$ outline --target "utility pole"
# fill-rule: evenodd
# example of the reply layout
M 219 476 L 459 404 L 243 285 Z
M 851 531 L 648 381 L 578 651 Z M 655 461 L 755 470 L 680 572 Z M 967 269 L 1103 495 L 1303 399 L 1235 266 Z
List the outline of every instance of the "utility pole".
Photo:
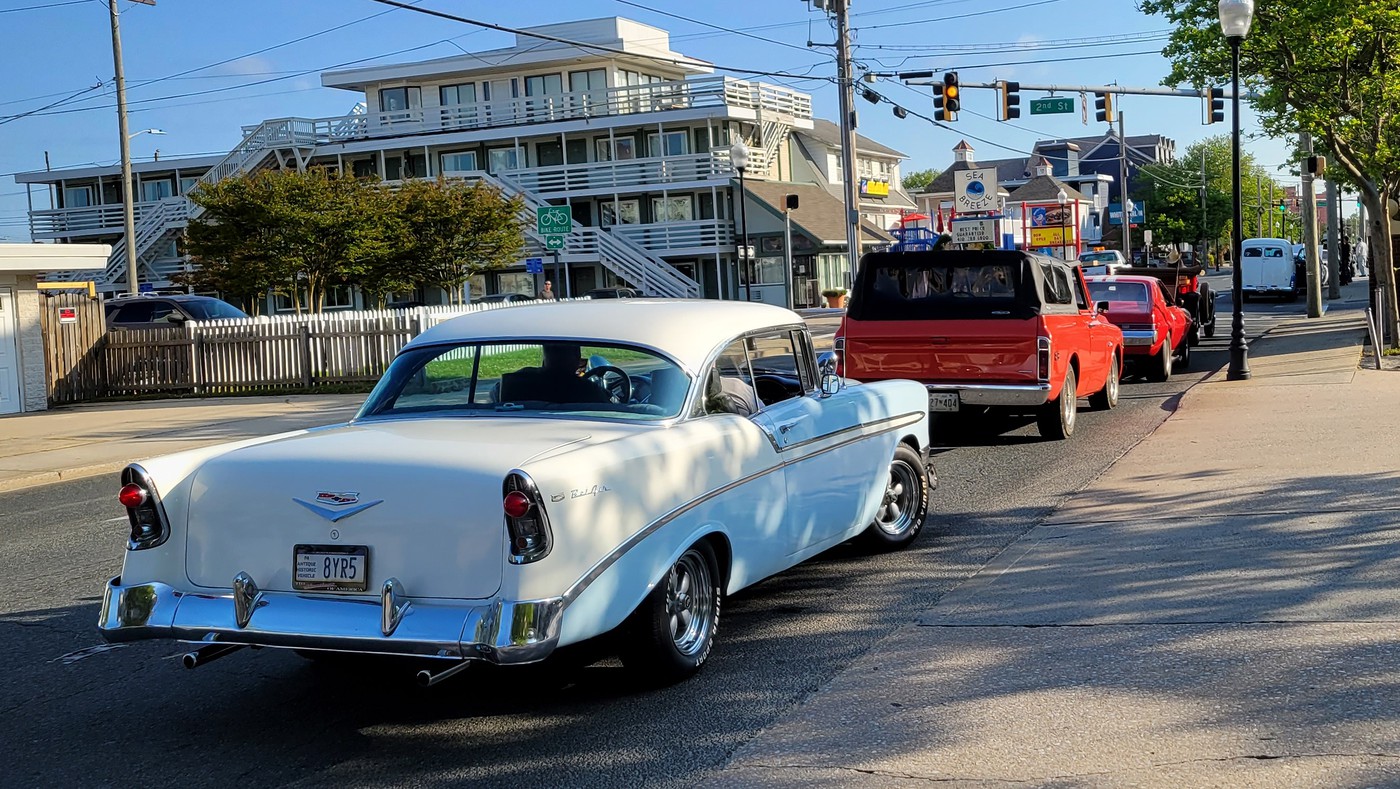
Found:
M 1121 109 L 1117 113 L 1120 156 L 1120 208 L 1124 258 L 1131 265 L 1133 260 L 1131 248 L 1131 233 L 1132 203 L 1129 196 L 1127 143 L 1124 128 L 1124 118 Z M 1148 264 L 1148 251 L 1145 249 L 1143 265 Z
M 1304 251 L 1307 275 L 1307 313 L 1310 318 L 1322 317 L 1323 311 L 1320 258 L 1317 230 L 1316 202 L 1313 175 L 1305 163 L 1302 169 L 1302 180 L 1301 197 L 1305 203 L 1302 211 Z M 1305 161 L 1313 152 L 1312 139 L 1309 132 L 1300 132 L 1300 148 Z
M 837 61 L 843 177 L 843 200 L 846 213 L 846 232 L 849 256 L 849 274 L 853 279 L 861 254 L 861 231 L 860 227 L 858 181 L 856 176 L 857 162 L 856 130 L 857 122 L 854 106 L 854 84 L 851 61 L 848 0 L 835 0 L 832 4 L 836 19 L 837 35 Z
M 1202 269 L 1206 268 L 1209 257 L 1208 247 L 1209 241 L 1207 226 L 1208 217 L 1207 212 L 1207 188 L 1205 147 L 1201 151 L 1201 198 L 1202 220 L 1200 237 L 1201 241 L 1200 251 L 1198 255 L 1197 263 Z
M 1275 185 L 1271 179 L 1269 185 L 1269 199 L 1267 211 L 1269 219 L 1269 237 L 1285 237 L 1285 231 L 1282 225 L 1281 217 L 1278 218 L 1279 226 L 1277 234 L 1275 236 L 1275 198 L 1274 191 Z
M 1338 187 L 1334 178 L 1327 178 L 1326 185 L 1328 220 L 1327 238 L 1328 246 L 1328 259 L 1329 281 L 1327 299 L 1332 300 L 1341 298 L 1340 287 L 1340 219 Z
M 127 264 L 127 289 L 130 294 L 137 294 L 139 289 L 135 241 L 132 173 L 123 62 L 119 26 L 118 0 L 109 0 L 109 4 L 118 116 L 124 223 L 125 249 Z

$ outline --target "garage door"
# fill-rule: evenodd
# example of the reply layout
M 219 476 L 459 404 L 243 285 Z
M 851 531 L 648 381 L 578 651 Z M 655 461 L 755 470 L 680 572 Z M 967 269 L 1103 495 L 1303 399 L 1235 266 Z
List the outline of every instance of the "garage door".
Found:
M 21 409 L 19 386 L 20 382 L 19 363 L 17 343 L 17 319 L 13 291 L 6 289 L 0 289 L 0 414 L 15 413 Z

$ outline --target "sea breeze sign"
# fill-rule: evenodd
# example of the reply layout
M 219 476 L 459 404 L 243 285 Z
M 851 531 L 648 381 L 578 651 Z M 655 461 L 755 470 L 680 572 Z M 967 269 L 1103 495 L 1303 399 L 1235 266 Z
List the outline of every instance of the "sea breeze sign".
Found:
M 955 189 L 955 210 L 959 213 L 967 213 L 990 212 L 996 210 L 999 191 L 996 168 L 980 168 L 959 171 L 954 173 Z
M 995 219 L 960 219 L 952 220 L 952 243 L 957 244 L 994 244 L 998 241 L 998 237 Z

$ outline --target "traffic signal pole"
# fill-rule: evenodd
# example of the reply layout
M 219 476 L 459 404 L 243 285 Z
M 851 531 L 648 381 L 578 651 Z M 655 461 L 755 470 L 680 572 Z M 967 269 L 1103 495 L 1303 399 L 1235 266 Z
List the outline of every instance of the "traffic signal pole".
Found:
M 1202 90 L 1189 88 L 1180 89 L 1145 87 L 1128 87 L 1116 85 L 1069 85 L 1035 84 L 1020 82 L 1019 89 L 1024 91 L 1078 93 L 1103 93 L 1125 95 L 1140 95 L 1194 97 L 1211 97 L 1211 89 Z M 910 85 L 936 85 L 942 82 L 926 81 L 917 78 L 929 76 L 929 72 L 873 73 L 872 76 L 889 77 L 898 77 Z M 1000 90 L 1000 82 L 968 82 L 964 81 L 960 83 L 962 88 Z M 1216 88 L 1215 98 L 1233 99 L 1232 91 Z M 1251 92 L 1242 94 L 1243 98 L 1251 98 L 1255 95 Z
M 1129 195 L 1127 146 L 1124 125 L 1123 114 L 1120 109 L 1117 113 L 1120 156 L 1120 210 L 1124 259 L 1132 265 L 1131 236 L 1132 202 Z M 1146 266 L 1149 261 L 1149 251 L 1145 249 L 1143 262 Z
M 852 74 L 849 27 L 849 0 L 834 0 L 834 9 L 837 37 L 837 61 L 841 143 L 843 172 L 843 193 L 846 216 L 846 233 L 849 255 L 849 275 L 854 278 L 861 255 L 860 207 L 857 175 L 856 114 L 854 108 L 854 82 Z
M 1322 317 L 1323 303 L 1323 293 L 1321 285 L 1321 274 L 1315 191 L 1313 174 L 1306 165 L 1302 168 L 1301 185 L 1301 197 L 1304 201 L 1302 213 L 1304 251 L 1307 275 L 1307 313 L 1310 318 Z M 1307 132 L 1300 132 L 1300 148 L 1305 160 L 1313 151 L 1311 135 Z

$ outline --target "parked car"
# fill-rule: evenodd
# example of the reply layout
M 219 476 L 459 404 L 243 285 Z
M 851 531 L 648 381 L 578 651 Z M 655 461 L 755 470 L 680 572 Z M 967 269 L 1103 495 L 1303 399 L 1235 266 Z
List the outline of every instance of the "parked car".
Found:
M 1298 289 L 1302 294 L 1307 292 L 1308 267 L 1305 243 L 1294 244 L 1294 278 L 1296 282 L 1302 283 Z M 1328 251 L 1325 247 L 1319 249 L 1321 287 L 1326 288 L 1330 283 L 1330 269 Z
M 1113 274 L 1129 265 L 1121 252 L 1116 250 L 1097 250 L 1089 252 L 1081 253 L 1078 259 L 1079 264 L 1085 276 L 1104 274 Z
M 613 287 L 611 288 L 599 288 L 588 291 L 585 295 L 593 299 L 632 298 L 640 298 L 642 294 L 638 291 L 634 289 L 625 287 Z
M 847 386 L 836 375 L 819 378 L 811 338 L 800 316 L 780 307 L 738 302 L 657 300 L 628 303 L 582 301 L 471 313 L 430 329 L 404 346 L 352 422 L 196 450 L 131 464 L 120 477 L 130 530 L 123 568 L 106 586 L 98 627 L 109 642 L 171 638 L 201 645 L 184 659 L 193 668 L 244 645 L 416 656 L 441 660 L 442 671 L 418 674 L 429 685 L 477 660 L 508 665 L 542 660 L 557 648 L 617 630 L 625 665 L 659 681 L 679 680 L 698 670 L 711 653 L 724 597 L 854 537 L 882 550 L 907 547 L 924 527 L 933 480 L 928 461 L 927 394 L 909 380 Z
M 1116 406 L 1123 356 L 1122 331 L 1100 316 L 1088 296 L 1079 267 L 1051 257 L 1020 251 L 936 251 L 911 253 L 873 253 L 863 257 L 856 276 L 852 301 L 833 342 L 843 375 L 866 382 L 909 377 L 927 386 L 929 409 L 934 413 L 991 408 L 1035 414 L 1042 436 L 1063 439 L 1075 431 L 1078 398 L 1089 397 L 1093 407 L 1108 409 Z
M 108 330 L 123 330 L 169 328 L 179 326 L 190 320 L 209 320 L 227 318 L 244 318 L 249 317 L 243 311 L 219 299 L 206 296 L 181 294 L 177 295 L 140 295 L 132 297 L 121 297 L 107 301 L 104 306 Z
M 1151 276 L 1118 276 L 1092 276 L 1086 280 L 1090 298 L 1097 304 L 1106 304 L 1104 316 L 1123 331 L 1124 361 L 1137 365 L 1150 380 L 1165 381 L 1169 379 L 1178 360 L 1182 370 L 1189 366 L 1191 350 L 1190 336 L 1194 321 L 1186 310 L 1173 304 L 1174 296 L 1162 280 Z
M 471 300 L 471 304 L 487 304 L 504 303 L 527 302 L 537 300 L 532 296 L 527 294 L 513 293 L 506 293 L 492 294 Z
M 1199 345 L 1201 334 L 1208 338 L 1214 336 L 1216 328 L 1215 294 L 1204 277 L 1205 270 L 1198 267 L 1183 264 L 1160 267 L 1132 267 L 1120 269 L 1118 275 L 1153 277 L 1162 281 L 1173 294 L 1169 302 L 1185 309 L 1192 319 L 1188 332 L 1188 339 L 1191 346 Z
M 1244 302 L 1255 296 L 1275 296 L 1294 302 L 1304 290 L 1304 278 L 1298 273 L 1302 268 L 1296 258 L 1293 244 L 1286 239 L 1266 238 L 1252 238 L 1243 241 L 1241 252 L 1241 294 Z

